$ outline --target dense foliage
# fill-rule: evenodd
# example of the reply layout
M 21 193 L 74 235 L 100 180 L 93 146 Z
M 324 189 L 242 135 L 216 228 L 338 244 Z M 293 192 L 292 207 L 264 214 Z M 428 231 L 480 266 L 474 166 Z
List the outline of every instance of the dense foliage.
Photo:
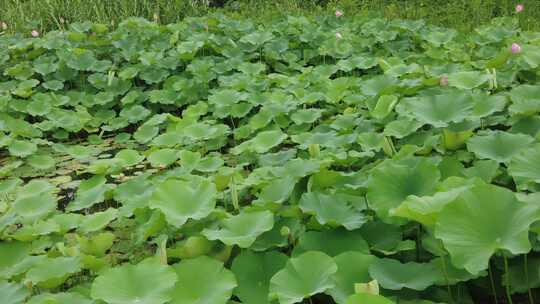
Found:
M 540 83 L 540 33 L 521 31 L 514 19 L 501 19 L 465 35 L 450 29 L 428 26 L 419 21 L 326 17 L 315 20 L 289 16 L 264 27 L 216 15 L 163 26 L 141 19 L 128 19 L 112 32 L 104 24 L 72 23 L 69 30 L 49 32 L 42 37 L 25 38 L 21 35 L 0 37 L 0 177 L 0 297 L 2 304 L 37 303 L 183 304 L 268 303 L 476 303 L 533 301 L 540 283 L 540 205 L 537 192 L 540 188 Z

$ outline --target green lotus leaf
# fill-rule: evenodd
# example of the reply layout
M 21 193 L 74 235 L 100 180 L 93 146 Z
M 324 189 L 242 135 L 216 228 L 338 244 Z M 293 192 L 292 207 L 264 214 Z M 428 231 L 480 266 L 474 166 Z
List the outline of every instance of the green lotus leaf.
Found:
M 242 37 L 240 40 L 242 42 L 249 43 L 254 45 L 259 46 L 273 39 L 274 37 L 271 32 L 263 31 L 257 31 Z
M 333 259 L 324 253 L 316 251 L 310 251 L 296 257 L 289 259 L 284 268 L 277 272 L 270 280 L 270 298 L 275 299 L 277 298 L 280 304 L 291 304 L 300 302 L 305 298 L 328 290 L 335 287 L 335 284 L 332 277 L 337 272 L 338 268 Z
M 410 195 L 422 196 L 432 194 L 439 180 L 440 176 L 437 166 L 428 159 L 424 158 L 414 158 L 398 161 L 392 160 L 386 161 L 372 171 L 368 184 L 367 198 L 370 206 L 382 219 L 388 219 L 389 213 L 392 209 L 397 207 Z
M 28 104 L 26 109 L 30 115 L 37 116 L 44 116 L 48 114 L 51 110 L 52 106 L 49 100 L 47 99 L 38 99 L 36 98 Z
M 123 149 L 116 154 L 115 159 L 118 159 L 122 161 L 122 163 L 126 166 L 132 166 L 136 165 L 142 161 L 144 160 L 144 156 L 140 155 L 138 151 L 130 149 Z
M 186 259 L 177 264 L 172 265 L 177 274 L 178 280 L 171 294 L 172 298 L 171 304 L 207 303 L 218 304 L 226 304 L 230 298 L 233 290 L 237 285 L 236 279 L 233 273 L 229 270 L 224 268 L 221 262 L 206 256 L 203 256 L 192 259 Z
M 194 152 L 186 150 L 182 150 L 179 154 L 180 162 L 181 166 L 183 167 L 186 172 L 191 172 L 198 164 L 201 158 L 201 154 L 197 152 Z
M 177 277 L 173 268 L 167 265 L 161 265 L 155 259 L 150 258 L 136 265 L 126 264 L 105 270 L 94 281 L 92 285 L 91 294 L 93 299 L 104 301 L 111 304 L 131 304 L 135 303 L 154 304 L 161 304 L 168 303 L 172 298 L 171 292 L 177 280 Z
M 349 231 L 342 229 L 332 229 L 334 230 L 320 231 L 310 231 L 306 232 L 300 236 L 298 243 L 293 252 L 293 256 L 297 256 L 308 251 L 321 251 L 333 257 L 345 252 L 351 251 L 369 254 L 369 245 L 358 230 L 353 231 Z
M 106 226 L 117 217 L 117 209 L 110 208 L 105 211 L 99 212 L 94 213 L 90 215 L 86 215 L 80 224 L 79 228 L 81 232 L 86 233 L 97 231 L 104 228 Z
M 144 175 L 139 177 L 131 179 L 129 181 L 122 183 L 115 188 L 113 193 L 114 199 L 123 205 L 119 208 L 119 215 L 128 217 L 131 216 L 136 209 L 147 207 L 149 201 L 154 189 L 152 184 L 148 181 Z
M 286 255 L 282 253 L 273 251 L 262 253 L 256 253 L 249 251 L 244 251 L 234 259 L 231 269 L 235 275 L 238 281 L 238 286 L 234 293 L 244 304 L 270 304 L 268 297 L 270 280 L 276 273 L 284 267 L 288 259 Z
M 467 71 L 465 72 L 459 72 L 448 75 L 448 85 L 453 86 L 459 89 L 466 90 L 470 90 L 480 86 L 492 78 L 489 74 L 476 71 Z
M 278 145 L 284 141 L 288 136 L 280 130 L 275 130 L 271 131 L 266 131 L 260 132 L 253 138 L 231 149 L 232 154 L 239 154 L 245 151 L 253 151 L 259 153 L 266 153 L 272 148 Z
M 404 119 L 400 120 L 395 120 L 391 122 L 386 125 L 383 132 L 385 136 L 391 136 L 400 139 L 409 135 L 413 133 L 420 128 L 423 124 L 417 121 L 408 119 Z
M 130 123 L 135 123 L 145 119 L 146 118 L 151 114 L 151 111 L 140 105 L 134 105 L 132 106 L 123 108 L 119 115 L 122 117 L 126 118 Z
M 373 96 L 387 94 L 392 94 L 398 84 L 397 78 L 387 75 L 378 75 L 361 82 L 360 86 L 363 93 L 369 96 Z
M 489 159 L 497 161 L 501 163 L 508 163 L 512 157 L 530 145 L 535 140 L 531 137 L 524 134 L 515 134 L 499 131 L 496 131 L 474 136 L 467 141 L 467 149 L 475 154 L 479 159 Z
M 69 276 L 80 271 L 82 266 L 80 259 L 77 257 L 58 257 L 56 258 L 49 258 L 45 259 L 28 271 L 26 275 L 26 281 L 38 286 L 45 288 L 54 288 L 64 283 Z
M 98 257 L 103 257 L 108 249 L 110 249 L 114 242 L 116 237 L 113 233 L 109 232 L 103 232 L 93 236 L 89 238 L 82 236 L 78 236 L 77 240 L 78 240 L 81 251 L 88 254 Z
M 210 157 L 206 157 L 201 159 L 196 165 L 195 170 L 203 172 L 214 172 L 218 170 L 224 165 L 224 161 L 221 157 L 217 156 L 214 156 Z
M 35 153 L 38 149 L 37 145 L 35 143 L 27 141 L 19 140 L 14 140 L 9 144 L 8 149 L 10 154 L 14 156 L 21 157 L 26 157 Z
M 345 304 L 362 304 L 366 303 L 373 304 L 394 304 L 396 303 L 382 296 L 378 295 L 371 294 L 365 293 L 360 293 L 351 296 L 346 300 Z
M 374 108 L 372 109 L 371 114 L 374 118 L 379 119 L 383 119 L 391 113 L 394 107 L 397 103 L 398 101 L 398 97 L 394 95 L 384 95 L 380 96 Z
M 453 264 L 459 268 L 464 268 L 472 274 L 476 274 L 487 269 L 490 257 L 498 250 L 505 249 L 514 254 L 521 254 L 529 252 L 530 248 L 528 237 L 529 226 L 535 221 L 539 219 L 538 207 L 518 201 L 512 191 L 493 185 L 484 184 L 476 186 L 460 194 L 457 199 L 445 206 L 439 214 L 435 229 L 435 236 L 440 239 L 450 254 Z
M 202 219 L 209 215 L 215 207 L 217 194 L 216 187 L 213 183 L 203 179 L 196 179 L 189 181 L 185 181 L 168 179 L 157 186 L 149 202 L 149 207 L 160 210 L 165 216 L 168 223 L 176 227 L 180 227 L 185 224 L 188 219 Z
M 20 284 L 10 283 L 6 281 L 0 281 L 0 296 L 3 304 L 20 304 L 25 303 L 25 299 L 30 295 L 30 291 Z
M 432 264 L 411 262 L 403 264 L 397 260 L 384 258 L 374 261 L 369 267 L 369 273 L 372 278 L 378 281 L 381 286 L 386 289 L 399 290 L 405 288 L 416 290 L 423 290 L 432 285 L 439 280 L 442 279 L 439 272 Z
M 376 256 L 364 254 L 359 252 L 345 252 L 334 257 L 334 260 L 338 267 L 336 274 L 334 275 L 334 279 L 336 286 L 325 293 L 330 294 L 336 303 L 343 303 L 352 295 L 356 293 L 354 287 L 355 283 L 364 282 L 369 282 L 371 278 L 369 274 L 369 266 L 376 260 Z
M 420 196 L 411 195 L 398 207 L 390 211 L 390 214 L 394 216 L 399 216 L 413 220 L 414 220 L 428 227 L 434 227 L 437 220 L 438 213 L 449 203 L 455 200 L 458 195 L 477 184 L 482 183 L 478 180 L 467 180 L 456 177 L 450 177 L 444 181 L 439 185 L 438 190 L 433 196 Z
M 53 91 L 59 91 L 63 89 L 64 88 L 64 84 L 62 81 L 56 80 L 51 80 L 49 81 L 43 82 L 42 85 L 44 88 Z
M 322 116 L 322 110 L 318 109 L 302 109 L 304 110 L 299 110 L 291 115 L 291 117 L 292 121 L 296 124 L 313 123 Z
M 540 272 L 537 270 L 540 269 L 540 259 L 534 258 L 527 261 L 527 265 L 525 266 L 521 263 L 510 266 L 508 274 L 510 276 L 508 281 L 504 280 L 502 284 L 510 283 L 510 289 L 511 293 L 526 293 L 530 287 L 532 289 L 540 287 Z
M 88 208 L 105 200 L 105 194 L 111 189 L 110 185 L 106 184 L 106 178 L 101 175 L 96 175 L 91 178 L 81 182 L 75 196 L 75 199 L 67 205 L 67 210 L 71 211 L 75 211 L 83 209 Z
M 286 177 L 273 180 L 267 185 L 262 188 L 258 198 L 260 202 L 282 203 L 287 201 L 290 197 L 292 193 L 297 182 L 295 178 L 290 176 L 286 176 Z
M 524 150 L 514 156 L 511 160 L 508 167 L 508 172 L 513 178 L 520 189 L 527 189 L 530 184 L 540 184 L 540 145 L 535 145 L 535 146 Z
M 178 160 L 179 156 L 179 151 L 174 149 L 164 148 L 166 149 L 162 149 L 154 151 L 147 157 L 148 160 L 152 166 L 153 167 L 166 167 L 172 164 Z
M 54 293 L 56 294 L 49 293 L 45 293 L 32 297 L 26 304 L 70 304 L 74 303 L 81 304 L 93 304 L 93 301 L 77 293 L 67 292 L 69 293 Z
M 133 135 L 134 139 L 143 144 L 148 142 L 158 135 L 159 131 L 159 127 L 147 124 L 142 124 Z
M 350 205 L 349 202 L 339 195 L 329 195 L 319 192 L 309 192 L 303 194 L 301 199 L 299 205 L 303 212 L 314 215 L 318 222 L 322 225 L 336 226 L 341 225 L 349 230 L 353 230 L 363 225 L 367 220 L 365 216 Z
M 509 94 L 511 98 L 512 102 L 509 108 L 509 112 L 516 114 L 523 114 L 528 115 L 540 112 L 540 85 L 521 85 L 512 89 L 512 90 Z
M 273 214 L 269 211 L 256 211 L 252 212 L 242 212 L 239 214 L 223 220 L 221 224 L 222 228 L 218 230 L 210 229 L 204 229 L 202 233 L 205 236 L 210 240 L 218 240 L 230 246 L 237 245 L 242 248 L 248 248 L 254 243 L 257 237 L 263 233 L 272 229 L 274 222 Z
M 30 252 L 30 243 L 13 241 L 9 242 L 0 242 L 0 279 L 8 279 L 11 277 L 14 266 L 23 261 L 27 257 Z
M 451 123 L 457 123 L 463 121 L 473 112 L 474 106 L 473 98 L 468 94 L 457 91 L 451 91 L 453 92 L 440 95 L 425 96 L 419 97 L 404 98 L 396 108 L 399 113 L 415 118 L 417 121 L 437 127 L 446 127 Z
M 55 167 L 56 162 L 54 158 L 52 156 L 43 154 L 35 154 L 28 157 L 27 161 L 29 165 L 37 169 L 42 170 L 47 170 L 52 168 Z
M 19 216 L 20 216 L 22 221 L 30 223 L 45 217 L 56 209 L 56 196 L 53 194 L 54 188 L 49 182 L 42 180 L 34 179 L 17 191 L 17 197 L 13 204 L 13 212 Z

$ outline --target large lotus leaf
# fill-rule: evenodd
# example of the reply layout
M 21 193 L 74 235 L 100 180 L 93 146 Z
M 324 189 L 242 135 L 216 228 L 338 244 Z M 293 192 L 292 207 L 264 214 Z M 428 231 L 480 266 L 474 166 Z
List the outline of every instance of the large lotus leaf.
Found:
M 22 222 L 33 222 L 46 216 L 56 209 L 56 197 L 53 193 L 53 187 L 49 182 L 42 180 L 34 179 L 17 191 L 17 197 L 13 204 L 13 212 L 21 217 Z
M 95 302 L 77 293 L 54 293 L 56 294 L 48 293 L 44 293 L 33 297 L 26 303 L 28 304 L 74 304 L 72 303 L 81 304 L 92 304 Z
M 516 183 L 520 189 L 527 189 L 529 183 L 536 184 L 540 184 L 540 144 L 522 151 L 518 154 L 513 157 L 510 162 L 508 168 L 508 172 L 514 179 Z
M 75 199 L 68 205 L 67 210 L 71 211 L 75 211 L 91 207 L 95 204 L 102 203 L 105 199 L 105 194 L 111 189 L 110 185 L 106 184 L 106 180 L 105 176 L 100 175 L 96 175 L 89 179 L 83 180 L 80 184 L 75 196 Z
M 522 85 L 514 88 L 512 90 L 509 94 L 511 98 L 512 102 L 509 108 L 510 113 L 523 114 L 529 115 L 540 111 L 540 85 Z
M 92 299 L 101 300 L 111 304 L 131 304 L 135 303 L 148 304 L 162 304 L 167 303 L 172 299 L 171 292 L 177 280 L 177 277 L 172 267 L 159 264 L 157 260 L 150 258 L 136 265 L 126 264 L 109 269 L 101 273 L 93 282 L 91 291 Z
M 153 192 L 153 185 L 147 180 L 145 176 L 140 176 L 132 179 L 119 185 L 114 190 L 114 199 L 123 205 L 119 208 L 119 214 L 122 216 L 131 216 L 135 210 L 148 206 L 148 203 Z
M 344 304 L 394 304 L 396 303 L 382 296 L 378 295 L 371 294 L 365 293 L 358 293 L 360 294 L 356 294 L 349 297 Z
M 334 260 L 338 267 L 338 272 L 334 275 L 334 279 L 336 286 L 325 293 L 329 294 L 338 303 L 342 303 L 346 301 L 346 299 L 355 293 L 354 284 L 364 282 L 368 282 L 372 279 L 369 274 L 369 266 L 376 260 L 376 256 L 355 252 L 349 251 L 334 257 Z
M 382 119 L 389 115 L 398 101 L 398 97 L 394 95 L 384 95 L 380 97 L 379 98 L 375 106 L 371 112 L 371 114 L 374 118 L 378 119 Z
M 179 156 L 179 151 L 174 149 L 164 148 L 166 149 L 163 149 L 157 150 L 151 153 L 147 158 L 150 163 L 153 167 L 166 167 L 174 163 L 174 162 L 178 160 Z
M 359 211 L 349 204 L 349 202 L 339 195 L 330 195 L 319 192 L 309 192 L 303 194 L 301 199 L 299 205 L 303 212 L 314 215 L 318 222 L 322 225 L 338 226 L 341 225 L 350 231 L 358 228 L 367 221 L 366 217 Z
M 485 159 L 491 159 L 503 163 L 508 162 L 513 156 L 521 151 L 534 141 L 533 137 L 523 134 L 515 134 L 499 131 L 496 131 L 472 137 L 467 142 L 467 149 L 475 154 L 478 158 Z
M 372 171 L 368 184 L 367 198 L 369 202 L 369 206 L 383 219 L 387 219 L 391 210 L 397 207 L 410 195 L 422 196 L 429 195 L 433 193 L 440 177 L 440 173 L 436 165 L 428 159 L 424 158 L 414 158 L 399 161 L 389 160 L 379 166 Z
M 35 154 L 28 157 L 27 161 L 29 165 L 39 170 L 46 170 L 50 169 L 54 167 L 56 163 L 55 159 L 52 156 L 43 154 Z
M 407 116 L 414 117 L 417 121 L 435 126 L 436 127 L 446 127 L 453 122 L 455 123 L 460 122 L 467 118 L 472 113 L 474 106 L 474 102 L 471 95 L 457 91 L 451 91 L 451 92 L 439 95 L 406 98 L 402 100 L 396 109 L 401 113 L 406 113 Z
M 215 207 L 217 190 L 215 185 L 207 180 L 201 179 L 194 179 L 190 181 L 184 181 L 172 179 L 168 179 L 157 186 L 149 202 L 149 207 L 160 210 L 165 216 L 168 222 L 173 226 L 180 227 L 189 219 L 202 219 L 209 215 Z
M 372 278 L 378 281 L 381 286 L 386 289 L 399 290 L 405 288 L 417 290 L 423 290 L 432 285 L 440 279 L 440 274 L 436 267 L 431 264 L 426 264 L 411 262 L 403 264 L 397 260 L 384 258 L 374 261 L 369 268 L 369 272 Z
M 4 278 L 9 279 L 11 276 L 12 271 L 14 266 L 19 263 L 23 261 L 28 255 L 31 249 L 29 243 L 12 241 L 13 242 L 0 242 L 0 279 Z
M 455 177 L 451 177 L 442 182 L 435 194 L 431 196 L 420 196 L 411 195 L 396 208 L 389 213 L 394 216 L 398 216 L 414 220 L 428 227 L 434 227 L 437 220 L 438 213 L 449 203 L 456 199 L 459 194 L 473 186 L 475 183 L 479 183 L 479 180 L 466 180 Z
M 30 295 L 30 291 L 22 285 L 6 282 L 8 281 L 0 281 L 0 298 L 3 304 L 22 304 L 26 298 Z
M 270 281 L 270 298 L 275 299 L 277 298 L 280 304 L 290 304 L 297 303 L 310 296 L 327 291 L 335 286 L 332 276 L 337 272 L 338 268 L 333 259 L 324 253 L 316 251 L 309 251 L 297 257 L 289 259 L 285 267 L 274 275 Z
M 105 227 L 112 221 L 117 218 L 117 209 L 110 208 L 105 211 L 93 213 L 94 214 L 84 216 L 80 224 L 79 228 L 81 232 L 86 233 L 97 231 Z
M 256 253 L 249 251 L 244 251 L 234 259 L 231 269 L 235 275 L 238 281 L 238 286 L 234 293 L 244 304 L 270 304 L 268 297 L 270 281 L 273 275 L 283 268 L 287 261 L 287 256 L 283 253 L 272 251 L 264 253 Z
M 123 166 L 132 166 L 136 165 L 141 162 L 144 158 L 144 156 L 140 155 L 138 151 L 130 149 L 124 149 L 120 151 L 115 155 L 115 159 L 119 159 L 122 162 Z
M 299 110 L 291 115 L 291 118 L 295 124 L 313 123 L 318 119 L 320 118 L 322 114 L 322 110 L 318 109 L 302 109 L 304 110 Z
M 9 146 L 8 147 L 9 153 L 14 156 L 21 157 L 26 157 L 35 153 L 38 149 L 37 145 L 34 143 L 29 141 L 19 140 L 13 140 Z
M 204 304 L 226 304 L 232 294 L 233 289 L 237 286 L 236 278 L 230 270 L 224 268 L 223 264 L 216 260 L 206 256 L 203 256 L 192 259 L 186 259 L 177 264 L 172 265 L 177 274 L 178 280 L 171 294 L 172 298 L 171 304 L 189 304 L 193 303 Z
M 369 246 L 358 230 L 354 231 L 349 231 L 342 229 L 333 229 L 320 232 L 316 231 L 309 231 L 303 234 L 300 238 L 297 245 L 294 249 L 293 256 L 296 256 L 307 251 L 321 251 L 331 256 L 336 256 L 344 252 L 351 251 L 359 252 L 369 254 Z
M 253 212 L 243 212 L 235 216 L 222 220 L 222 228 L 218 230 L 212 229 L 204 229 L 202 233 L 210 240 L 219 240 L 228 245 L 237 245 L 242 248 L 246 248 L 250 247 L 259 235 L 272 229 L 274 222 L 273 213 L 269 211 L 257 211 Z
M 491 76 L 485 72 L 471 71 L 464 72 L 459 72 L 448 75 L 448 85 L 453 86 L 459 89 L 466 90 L 470 90 L 474 88 L 478 87 L 490 80 Z
M 459 268 L 464 268 L 472 274 L 476 274 L 483 270 L 487 269 L 490 257 L 498 250 L 505 249 L 514 254 L 521 254 L 529 252 L 530 248 L 528 237 L 529 226 L 540 217 L 537 206 L 518 201 L 512 191 L 493 185 L 485 184 L 476 186 L 460 194 L 457 199 L 445 206 L 439 214 L 435 230 L 435 236 L 442 240 L 444 246 L 450 254 L 453 264 Z
M 26 281 L 44 288 L 53 288 L 58 286 L 65 282 L 70 275 L 78 272 L 81 270 L 82 264 L 78 257 L 58 257 L 56 258 L 49 258 L 45 259 L 28 271 L 26 275 Z
M 260 132 L 253 138 L 231 149 L 232 154 L 239 154 L 245 151 L 253 151 L 259 153 L 263 153 L 267 152 L 272 148 L 278 145 L 284 141 L 288 136 L 280 130 L 273 130 L 271 131 L 266 131 Z

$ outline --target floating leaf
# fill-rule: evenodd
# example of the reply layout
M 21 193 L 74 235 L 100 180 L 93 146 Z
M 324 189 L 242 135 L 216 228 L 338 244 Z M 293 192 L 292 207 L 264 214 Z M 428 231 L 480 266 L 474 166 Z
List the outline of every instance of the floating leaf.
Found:
M 26 281 L 44 288 L 53 288 L 58 286 L 65 282 L 70 275 L 79 272 L 81 269 L 81 260 L 77 257 L 59 257 L 57 258 L 47 258 L 34 267 L 30 269 L 26 275 Z
M 325 293 L 329 294 L 338 303 L 345 302 L 347 298 L 355 293 L 354 284 L 360 282 L 368 282 L 371 278 L 369 274 L 369 266 L 376 260 L 375 256 L 362 253 L 349 251 L 341 254 L 334 257 L 334 260 L 338 267 L 336 274 L 334 275 L 334 279 L 336 286 Z
M 313 214 L 319 223 L 323 225 L 337 226 L 341 225 L 350 231 L 360 227 L 367 220 L 363 214 L 353 208 L 342 196 L 336 195 L 329 195 L 318 192 L 310 192 L 303 194 L 299 204 L 300 208 L 305 212 L 309 214 Z
M 410 262 L 403 264 L 396 260 L 387 258 L 374 261 L 369 268 L 369 272 L 372 278 L 376 279 L 381 286 L 386 289 L 399 290 L 405 288 L 416 290 L 423 290 L 432 285 L 440 279 L 440 274 L 432 264 L 426 264 Z
M 529 146 L 534 140 L 532 137 L 522 134 L 513 134 L 499 131 L 495 131 L 479 136 L 474 136 L 467 141 L 467 149 L 476 154 L 477 157 L 483 159 L 491 159 L 503 163 L 508 162 L 513 156 Z

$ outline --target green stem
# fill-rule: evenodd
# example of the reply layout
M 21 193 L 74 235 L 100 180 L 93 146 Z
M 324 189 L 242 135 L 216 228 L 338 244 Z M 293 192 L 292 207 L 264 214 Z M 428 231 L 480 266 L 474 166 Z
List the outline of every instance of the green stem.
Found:
M 524 257 L 524 272 L 527 286 L 529 302 L 530 304 L 534 304 L 534 301 L 529 281 L 528 268 L 527 254 L 525 254 Z
M 504 261 L 505 279 L 505 285 L 506 294 L 508 301 L 508 303 L 513 304 L 513 303 L 510 291 L 510 278 L 508 270 L 508 264 L 507 257 L 505 256 L 503 256 Z
M 498 304 L 498 301 L 495 286 L 494 282 L 492 269 L 491 264 L 490 262 L 488 265 L 488 269 L 491 286 L 492 291 L 494 299 L 495 304 Z
M 448 294 L 449 294 L 451 304 L 452 303 L 454 303 L 454 300 L 452 295 L 451 288 L 447 271 L 446 266 L 446 261 L 444 255 L 441 256 L 442 262 L 442 266 L 443 274 L 445 278 L 447 289 Z

